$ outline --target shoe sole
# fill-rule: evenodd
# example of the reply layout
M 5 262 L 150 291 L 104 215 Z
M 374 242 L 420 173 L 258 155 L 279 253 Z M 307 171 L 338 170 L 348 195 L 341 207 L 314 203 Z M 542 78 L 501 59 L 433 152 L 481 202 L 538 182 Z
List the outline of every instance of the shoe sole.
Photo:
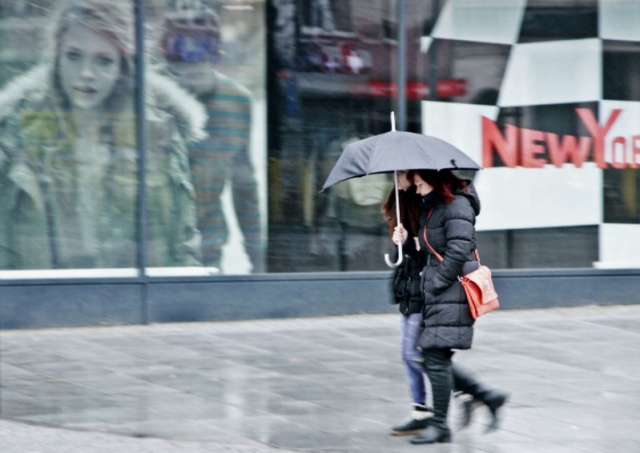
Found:
M 411 439 L 410 443 L 416 445 L 424 445 L 428 444 L 445 443 L 450 443 L 451 441 L 451 437 L 445 437 L 432 442 L 424 442 L 412 440 Z
M 391 431 L 390 435 L 398 437 L 400 436 L 404 436 L 418 434 L 424 431 L 427 428 L 420 428 L 422 429 L 417 429 L 409 431 Z

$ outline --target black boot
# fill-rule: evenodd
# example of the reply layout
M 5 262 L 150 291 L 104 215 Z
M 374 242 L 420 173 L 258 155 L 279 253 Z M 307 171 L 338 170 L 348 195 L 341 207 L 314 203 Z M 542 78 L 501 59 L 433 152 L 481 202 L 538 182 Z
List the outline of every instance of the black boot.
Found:
M 453 365 L 452 370 L 454 378 L 454 386 L 455 390 L 473 396 L 470 401 L 463 403 L 463 408 L 462 423 L 463 427 L 469 424 L 473 410 L 481 403 L 485 405 L 489 410 L 491 415 L 491 420 L 487 428 L 486 433 L 491 432 L 497 429 L 499 424 L 499 411 L 508 399 L 509 394 L 493 389 L 488 389 L 481 383 L 470 373 L 457 365 Z
M 466 398 L 461 404 L 460 411 L 461 413 L 459 425 L 459 429 L 464 429 L 470 424 L 474 411 L 478 408 L 484 404 L 480 401 L 472 397 L 470 398 Z
M 498 429 L 499 425 L 499 409 L 501 409 L 507 401 L 509 397 L 508 393 L 497 391 L 498 390 L 493 390 L 488 392 L 483 401 L 488 408 L 491 414 L 491 420 L 486 430 L 486 433 L 492 432 Z
M 423 433 L 411 439 L 410 442 L 413 444 L 421 444 L 444 443 L 451 442 L 451 434 L 449 428 L 443 428 L 432 425 L 429 425 Z
M 411 444 L 425 444 L 451 441 L 451 434 L 447 424 L 447 418 L 450 399 L 453 386 L 453 379 L 451 365 L 451 351 L 447 349 L 431 349 L 425 351 L 425 359 L 424 363 L 425 371 L 431 383 L 434 413 L 425 432 L 417 436 L 411 440 Z
M 433 409 L 421 404 L 414 404 L 412 407 L 413 409 L 408 417 L 400 424 L 392 428 L 391 434 L 395 436 L 410 435 L 420 432 L 427 427 L 430 419 L 433 415 Z

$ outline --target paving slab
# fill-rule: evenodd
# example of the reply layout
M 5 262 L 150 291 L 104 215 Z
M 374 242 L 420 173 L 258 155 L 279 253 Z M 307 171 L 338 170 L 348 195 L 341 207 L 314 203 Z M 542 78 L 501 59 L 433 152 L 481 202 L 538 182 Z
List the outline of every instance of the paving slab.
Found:
M 484 382 L 511 392 L 499 431 L 485 435 L 488 413 L 479 410 L 467 430 L 457 430 L 458 402 L 454 399 L 450 419 L 454 431 L 452 444 L 413 447 L 406 437 L 390 437 L 388 429 L 408 414 L 409 396 L 399 352 L 400 315 L 390 314 L 210 323 L 194 323 L 64 329 L 0 331 L 0 453 L 48 452 L 234 452 L 399 453 L 421 451 L 463 453 L 638 453 L 640 447 L 640 305 L 529 310 L 498 310 L 477 321 L 473 350 L 456 352 L 455 360 L 474 371 Z

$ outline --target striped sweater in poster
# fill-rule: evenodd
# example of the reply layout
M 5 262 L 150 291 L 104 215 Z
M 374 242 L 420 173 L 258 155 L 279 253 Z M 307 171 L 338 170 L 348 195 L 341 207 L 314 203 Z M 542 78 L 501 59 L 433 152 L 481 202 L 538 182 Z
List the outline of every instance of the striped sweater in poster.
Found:
M 198 97 L 207 110 L 208 118 L 206 126 L 207 138 L 189 146 L 189 156 L 197 202 L 197 223 L 202 236 L 203 262 L 208 266 L 220 267 L 220 263 L 223 245 L 227 242 L 229 234 L 223 211 L 221 196 L 227 182 L 230 183 L 234 207 L 240 228 L 244 237 L 245 249 L 252 263 L 254 271 L 262 266 L 265 243 L 262 236 L 259 203 L 256 180 L 250 154 L 251 114 L 251 98 L 248 90 L 228 77 L 215 71 L 216 82 L 214 90 Z

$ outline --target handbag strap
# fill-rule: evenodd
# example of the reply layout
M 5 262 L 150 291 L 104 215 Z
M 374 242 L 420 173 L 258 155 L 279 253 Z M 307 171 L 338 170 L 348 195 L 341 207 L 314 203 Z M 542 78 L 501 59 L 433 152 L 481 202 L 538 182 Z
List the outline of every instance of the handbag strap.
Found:
M 433 212 L 433 208 L 431 208 L 428 214 L 427 221 L 424 228 L 423 233 L 423 237 L 427 246 L 434 255 L 440 262 L 444 261 L 443 257 L 432 247 L 427 238 L 427 226 L 429 219 L 430 219 Z M 474 254 L 476 259 L 480 264 L 480 259 L 479 254 L 477 248 L 474 248 Z

